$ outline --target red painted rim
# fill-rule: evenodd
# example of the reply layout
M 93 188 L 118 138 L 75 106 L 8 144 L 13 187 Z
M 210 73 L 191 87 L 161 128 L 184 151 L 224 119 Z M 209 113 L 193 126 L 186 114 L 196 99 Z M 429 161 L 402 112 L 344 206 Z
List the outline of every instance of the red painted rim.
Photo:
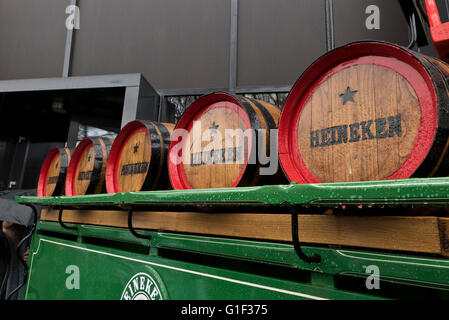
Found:
M 221 92 L 217 92 L 199 98 L 195 102 L 191 104 L 181 117 L 176 125 L 175 130 L 180 129 L 188 130 L 182 134 L 177 141 L 172 140 L 169 148 L 168 163 L 168 167 L 170 182 L 174 189 L 191 189 L 193 188 L 188 181 L 185 175 L 183 163 L 177 164 L 171 159 L 175 156 L 179 156 L 182 160 L 182 153 L 185 137 L 190 131 L 193 125 L 193 121 L 197 120 L 201 116 L 208 111 L 218 108 L 227 108 L 231 109 L 239 115 L 246 125 L 247 129 L 251 129 L 251 123 L 245 109 L 239 100 L 228 93 Z M 236 187 L 242 179 L 248 164 L 250 154 L 249 151 L 243 168 L 239 176 L 231 187 Z M 248 150 L 251 150 L 252 143 L 253 143 L 251 134 L 248 137 Z M 176 145 L 179 149 L 178 155 L 172 154 L 173 150 Z
M 339 71 L 350 66 L 361 64 L 373 64 L 389 68 L 400 74 L 410 83 L 417 95 L 421 110 L 421 121 L 417 136 L 409 156 L 403 163 L 401 167 L 385 179 L 398 179 L 410 177 L 426 157 L 433 143 L 438 122 L 437 96 L 433 82 L 423 65 L 410 53 L 394 45 L 378 42 L 362 42 L 350 44 L 334 50 L 320 58 L 306 70 L 296 82 L 289 95 L 282 111 L 279 123 L 279 134 L 278 141 L 280 162 L 283 170 L 290 181 L 301 183 L 317 183 L 322 182 L 309 171 L 301 157 L 298 146 L 297 131 L 301 113 L 310 96 L 319 85 L 329 77 Z
M 121 192 L 118 185 L 117 176 L 118 168 L 120 160 L 124 145 L 126 145 L 127 141 L 136 133 L 141 131 L 145 131 L 149 134 L 148 130 L 143 122 L 137 121 L 132 121 L 125 125 L 115 139 L 112 145 L 107 163 L 105 179 L 106 183 L 106 189 L 108 193 L 114 193 Z M 148 167 L 146 175 L 148 173 Z
M 40 197 L 46 197 L 46 186 L 45 181 L 47 180 L 48 172 L 49 167 L 51 163 L 55 156 L 57 156 L 60 152 L 58 148 L 54 148 L 49 151 L 49 152 L 46 157 L 42 166 L 39 177 L 37 191 L 37 196 Z
M 72 155 L 67 171 L 65 185 L 65 190 L 66 196 L 76 196 L 75 186 L 76 172 L 79 165 L 79 160 L 87 148 L 93 145 L 93 141 L 89 138 L 84 138 L 78 145 L 75 149 Z

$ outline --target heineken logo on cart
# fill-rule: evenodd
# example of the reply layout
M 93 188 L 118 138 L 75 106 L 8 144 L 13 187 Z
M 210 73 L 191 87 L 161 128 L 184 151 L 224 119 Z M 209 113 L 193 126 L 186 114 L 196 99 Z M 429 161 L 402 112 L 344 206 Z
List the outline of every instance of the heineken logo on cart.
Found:
M 145 273 L 137 273 L 129 280 L 124 289 L 120 300 L 163 300 L 161 292 L 157 284 L 152 277 Z

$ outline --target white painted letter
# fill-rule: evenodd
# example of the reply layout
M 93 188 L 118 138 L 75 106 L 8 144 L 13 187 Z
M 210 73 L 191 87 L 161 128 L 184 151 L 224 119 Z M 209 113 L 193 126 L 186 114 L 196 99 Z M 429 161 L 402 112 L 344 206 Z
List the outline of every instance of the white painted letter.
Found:
M 366 8 L 365 13 L 370 15 L 366 18 L 365 25 L 368 30 L 371 30 L 376 29 L 376 30 L 380 29 L 380 10 L 378 6 L 376 5 L 370 5 Z
M 66 28 L 69 30 L 78 29 L 76 30 L 80 29 L 80 11 L 78 6 L 74 5 L 70 5 L 66 7 L 66 14 L 70 14 L 69 15 L 66 20 Z
M 380 271 L 378 267 L 374 265 L 371 265 L 366 267 L 366 273 L 370 273 L 365 283 L 368 290 L 376 289 L 380 289 Z
M 69 275 L 66 280 L 65 284 L 67 289 L 70 290 L 76 289 L 76 290 L 80 289 L 80 274 L 79 267 L 75 265 L 70 265 L 66 267 L 65 273 Z

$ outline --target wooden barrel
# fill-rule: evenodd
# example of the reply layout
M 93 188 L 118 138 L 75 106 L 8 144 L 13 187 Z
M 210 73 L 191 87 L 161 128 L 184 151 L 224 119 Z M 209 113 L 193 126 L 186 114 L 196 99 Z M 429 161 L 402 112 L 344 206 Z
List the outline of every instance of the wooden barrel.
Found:
M 289 180 L 301 183 L 360 181 L 449 175 L 448 140 L 449 119 L 448 66 L 444 63 L 398 46 L 381 42 L 357 42 L 336 49 L 322 56 L 305 71 L 292 88 L 282 112 L 279 127 L 279 154 L 282 167 Z
M 269 183 L 273 176 L 264 176 L 260 175 L 261 164 L 256 152 L 259 139 L 265 138 L 265 146 L 268 151 L 270 146 L 269 141 L 270 129 L 276 129 L 281 109 L 268 103 L 222 92 L 215 92 L 201 97 L 188 107 L 177 123 L 170 147 L 169 158 L 169 175 L 171 183 L 174 189 L 193 189 L 226 187 L 251 186 L 264 182 Z M 276 162 L 277 166 L 277 151 L 274 149 Z M 256 131 L 259 129 L 265 129 L 265 131 Z
M 151 190 L 166 189 L 170 188 L 167 170 L 167 156 L 170 140 L 170 136 L 174 128 L 174 124 L 143 121 L 133 121 L 124 126 L 114 141 L 112 146 L 107 164 L 106 173 L 106 187 L 108 193 Z
M 49 151 L 46 157 L 42 166 L 38 182 L 37 193 L 37 197 L 45 197 L 63 195 L 64 193 L 65 180 L 67 171 L 71 157 L 71 151 L 67 148 L 54 148 Z
M 74 151 L 67 172 L 66 179 L 65 192 L 66 196 L 72 196 L 90 194 L 103 193 L 106 191 L 105 186 L 105 176 L 107 160 L 114 139 L 97 137 L 87 137 L 80 142 Z

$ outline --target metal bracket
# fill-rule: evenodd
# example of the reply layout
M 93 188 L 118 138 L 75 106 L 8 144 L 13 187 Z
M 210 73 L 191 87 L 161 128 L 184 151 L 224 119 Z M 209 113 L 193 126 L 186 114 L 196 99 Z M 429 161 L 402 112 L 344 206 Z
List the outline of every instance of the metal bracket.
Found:
M 132 217 L 133 213 L 132 206 L 129 206 L 128 209 L 128 227 L 131 233 L 137 238 L 149 240 L 151 240 L 151 235 L 144 235 L 137 233 L 132 224 Z
M 291 230 L 294 249 L 299 258 L 305 262 L 309 264 L 314 263 L 320 263 L 321 261 L 321 257 L 320 255 L 316 253 L 311 256 L 308 256 L 303 252 L 299 238 L 298 223 L 298 210 L 296 206 L 292 205 L 291 206 L 291 211 L 292 209 L 291 218 L 291 225 L 292 229 Z
M 66 229 L 71 230 L 78 230 L 78 228 L 76 227 L 70 227 L 66 225 L 62 222 L 62 217 L 63 209 L 61 206 L 58 216 L 58 221 L 61 226 Z

